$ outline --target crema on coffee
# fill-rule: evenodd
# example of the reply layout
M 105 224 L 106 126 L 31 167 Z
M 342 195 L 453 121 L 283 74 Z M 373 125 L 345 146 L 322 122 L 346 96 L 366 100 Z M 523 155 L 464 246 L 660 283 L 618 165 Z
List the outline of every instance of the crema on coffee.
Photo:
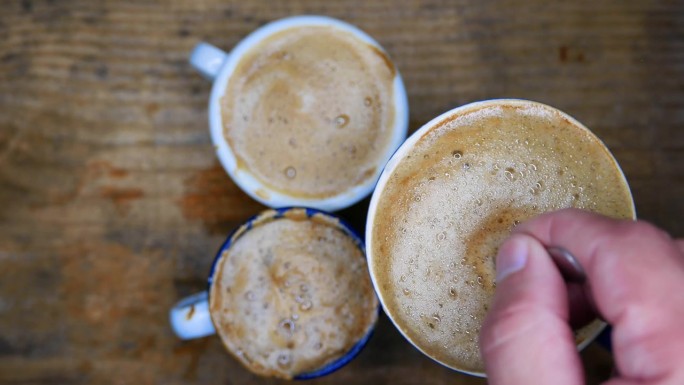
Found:
M 616 218 L 634 218 L 633 204 L 627 183 L 615 160 L 598 138 L 578 123 L 551 107 L 527 101 L 491 101 L 458 111 L 433 125 L 402 158 L 381 189 L 372 224 L 372 249 L 369 263 L 380 296 L 387 312 L 406 337 L 426 354 L 452 368 L 480 374 L 484 369 L 478 346 L 478 335 L 495 288 L 495 256 L 499 246 L 516 224 L 544 212 L 571 207 L 586 209 Z M 600 325 L 595 322 L 576 332 L 580 340 Z
M 395 116 L 394 83 L 396 72 L 392 63 L 381 49 L 338 27 L 321 25 L 292 27 L 269 36 L 246 52 L 229 78 L 220 104 L 225 137 L 237 160 L 237 167 L 248 172 L 269 188 L 291 196 L 305 198 L 324 198 L 339 195 L 377 176 L 377 169 L 389 150 Z
M 341 231 L 328 217 L 297 215 L 297 210 L 291 210 L 286 217 L 257 224 L 240 236 L 222 255 L 216 265 L 210 292 L 210 312 L 217 331 L 228 350 L 248 369 L 260 375 L 289 378 L 321 368 L 346 354 L 373 326 L 377 319 L 377 300 L 371 284 L 364 253 L 350 236 Z

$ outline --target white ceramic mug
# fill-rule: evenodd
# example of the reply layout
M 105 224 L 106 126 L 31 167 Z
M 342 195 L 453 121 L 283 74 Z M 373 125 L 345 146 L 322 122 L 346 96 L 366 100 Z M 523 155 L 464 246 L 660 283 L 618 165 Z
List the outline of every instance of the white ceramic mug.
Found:
M 486 377 L 484 372 L 473 372 L 450 366 L 433 357 L 414 342 L 396 321 L 395 317 L 385 304 L 385 300 L 379 288 L 381 284 L 376 278 L 373 250 L 373 231 L 380 198 L 391 176 L 400 163 L 414 147 L 418 141 L 424 137 L 431 131 L 439 127 L 440 123 L 479 108 L 490 106 L 520 106 L 527 107 L 534 106 L 556 112 L 565 119 L 581 129 L 591 132 L 587 127 L 567 114 L 555 108 L 533 101 L 517 99 L 493 99 L 471 103 L 455 108 L 440 115 L 428 122 L 410 136 L 393 155 L 386 165 L 380 177 L 370 203 L 366 226 L 366 250 L 371 278 L 383 308 L 390 319 L 406 340 L 424 354 L 437 362 L 454 370 L 478 377 Z M 585 326 L 586 330 L 581 341 L 577 345 L 578 350 L 582 350 L 592 342 L 605 329 L 606 323 L 596 320 L 588 326 Z M 626 179 L 618 163 L 598 137 L 597 139 L 610 155 L 617 170 L 626 184 Z M 630 192 L 630 199 L 632 199 L 632 212 L 635 212 L 633 200 Z
M 229 54 L 207 43 L 199 43 L 191 54 L 190 63 L 205 77 L 214 82 L 209 102 L 209 118 L 211 137 L 222 165 L 233 180 L 240 188 L 254 199 L 269 207 L 304 206 L 329 211 L 335 211 L 352 205 L 367 196 L 373 189 L 386 162 L 406 137 L 408 124 L 408 105 L 406 93 L 400 74 L 396 71 L 393 86 L 394 93 L 393 98 L 395 115 L 390 144 L 379 161 L 372 178 L 368 178 L 365 182 L 337 195 L 320 199 L 294 197 L 272 189 L 262 183 L 248 171 L 237 167 L 236 158 L 223 133 L 222 115 L 220 109 L 220 101 L 225 92 L 228 81 L 246 52 L 265 39 L 280 31 L 293 27 L 308 26 L 330 26 L 352 34 L 361 40 L 383 51 L 382 47 L 373 38 L 354 26 L 332 18 L 320 16 L 294 16 L 272 22 L 257 29 L 237 44 Z

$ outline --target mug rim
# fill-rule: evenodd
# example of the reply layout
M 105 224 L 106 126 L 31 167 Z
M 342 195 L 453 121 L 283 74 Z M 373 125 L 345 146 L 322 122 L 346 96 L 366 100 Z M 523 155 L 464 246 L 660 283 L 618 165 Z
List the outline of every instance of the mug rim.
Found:
M 298 15 L 275 20 L 257 28 L 237 43 L 230 52 L 226 53 L 226 58 L 213 82 L 209 100 L 209 122 L 211 138 L 221 165 L 235 183 L 253 199 L 271 208 L 284 207 L 312 207 L 327 211 L 336 211 L 351 206 L 369 195 L 373 190 L 386 162 L 406 137 L 408 129 L 408 116 L 409 112 L 408 99 L 402 78 L 396 64 L 393 82 L 392 102 L 394 107 L 394 117 L 391 132 L 392 137 L 385 152 L 375 165 L 375 171 L 372 177 L 335 195 L 322 198 L 309 198 L 292 196 L 273 189 L 266 185 L 250 172 L 237 167 L 237 160 L 223 133 L 224 129 L 220 101 L 226 91 L 228 80 L 243 57 L 251 48 L 270 36 L 285 29 L 302 26 L 331 26 L 350 33 L 364 42 L 378 49 L 389 58 L 388 54 L 376 40 L 356 26 L 344 21 L 325 16 L 313 15 Z M 265 191 L 268 197 L 262 196 Z
M 378 204 L 389 178 L 401 162 L 406 154 L 429 132 L 437 128 L 443 123 L 468 111 L 494 106 L 535 106 L 559 113 L 564 118 L 589 134 L 601 145 L 611 159 L 627 189 L 631 203 L 632 219 L 636 219 L 636 212 L 634 200 L 629 184 L 620 165 L 603 141 L 584 125 L 568 114 L 561 110 L 546 104 L 525 99 L 506 98 L 490 99 L 472 102 L 451 109 L 430 120 L 409 136 L 395 152 L 385 166 L 372 195 L 368 210 L 365 233 L 368 267 L 372 282 L 383 310 L 395 327 L 409 343 L 426 356 L 441 365 L 456 371 L 483 378 L 487 377 L 485 372 L 475 372 L 451 366 L 434 358 L 410 339 L 404 327 L 400 326 L 396 320 L 394 315 L 388 311 L 383 294 L 378 288 L 380 287 L 376 279 L 376 273 L 373 261 L 373 238 L 372 233 Z M 595 329 L 590 332 L 585 339 L 576 345 L 578 350 L 582 350 L 592 342 L 606 327 L 606 322 L 598 321 Z
M 306 207 L 284 207 L 280 208 L 268 208 L 250 217 L 235 229 L 231 231 L 219 248 L 211 264 L 207 281 L 207 300 L 209 304 L 214 275 L 218 264 L 224 252 L 228 250 L 232 245 L 250 230 L 256 227 L 285 217 L 287 213 L 293 210 L 301 210 L 308 219 L 318 214 L 334 221 L 334 225 L 350 238 L 363 254 L 368 263 L 364 240 L 354 228 L 344 219 L 334 214 L 314 208 Z M 359 355 L 374 333 L 378 318 L 376 317 L 375 321 L 371 324 L 365 334 L 355 342 L 353 346 L 341 356 L 333 361 L 326 364 L 321 367 L 311 371 L 295 375 L 292 379 L 297 380 L 313 379 L 327 375 L 340 369 L 350 362 Z M 232 351 L 227 347 L 220 335 L 218 335 L 224 348 L 232 355 Z M 374 312 L 379 313 L 380 309 L 380 300 Z M 377 294 L 373 288 L 373 293 L 377 298 Z M 213 325 L 214 320 L 210 317 Z M 218 328 L 214 326 L 218 333 Z

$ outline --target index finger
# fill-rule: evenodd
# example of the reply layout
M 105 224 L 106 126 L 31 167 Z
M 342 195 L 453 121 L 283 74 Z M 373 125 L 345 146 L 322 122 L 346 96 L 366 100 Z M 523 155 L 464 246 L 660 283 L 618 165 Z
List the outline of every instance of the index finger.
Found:
M 569 209 L 542 215 L 518 226 L 513 232 L 532 236 L 547 246 L 560 246 L 571 252 L 579 261 L 586 271 L 592 296 L 600 313 L 606 321 L 614 325 L 613 339 L 616 361 L 621 374 L 633 378 L 653 378 L 675 370 L 679 363 L 673 361 L 679 356 L 684 335 L 679 324 L 684 314 L 684 259 L 676 243 L 664 232 L 645 222 L 621 221 L 574 209 Z

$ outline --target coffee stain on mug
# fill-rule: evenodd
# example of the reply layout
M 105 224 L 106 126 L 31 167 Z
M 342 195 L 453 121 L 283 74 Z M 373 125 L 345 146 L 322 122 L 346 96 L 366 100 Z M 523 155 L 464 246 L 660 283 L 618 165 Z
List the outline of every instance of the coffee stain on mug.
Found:
M 389 71 L 392 79 L 396 76 L 396 69 L 393 63 L 385 52 L 381 49 L 373 45 L 370 45 L 370 47 L 375 54 L 383 60 Z
M 261 189 L 257 189 L 254 193 L 254 194 L 263 199 L 266 200 L 270 199 L 270 195 L 267 190 Z
M 192 304 L 186 315 L 186 320 L 191 320 L 194 315 L 195 311 L 195 304 Z

